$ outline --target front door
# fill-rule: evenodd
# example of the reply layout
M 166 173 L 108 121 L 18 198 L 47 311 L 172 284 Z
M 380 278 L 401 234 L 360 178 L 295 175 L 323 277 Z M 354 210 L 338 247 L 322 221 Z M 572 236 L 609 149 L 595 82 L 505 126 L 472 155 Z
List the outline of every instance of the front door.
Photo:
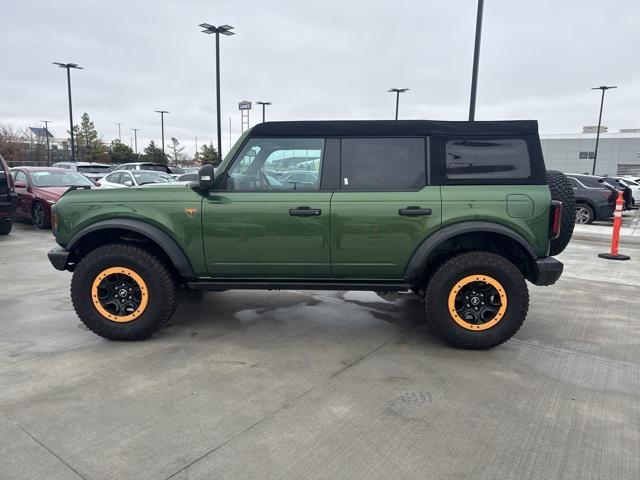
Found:
M 330 277 L 330 247 L 329 240 L 331 191 L 321 191 L 321 175 L 325 139 L 311 138 L 250 138 L 218 182 L 217 187 L 203 198 L 203 238 L 205 255 L 210 275 L 215 278 L 277 278 L 314 279 Z

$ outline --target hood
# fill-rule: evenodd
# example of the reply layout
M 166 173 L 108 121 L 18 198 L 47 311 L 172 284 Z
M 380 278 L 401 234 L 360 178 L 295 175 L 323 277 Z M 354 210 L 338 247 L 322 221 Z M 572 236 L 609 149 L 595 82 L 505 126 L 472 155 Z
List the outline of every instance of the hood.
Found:
M 33 187 L 33 193 L 38 195 L 45 199 L 53 201 L 56 201 L 71 187 L 66 186 L 62 187 Z

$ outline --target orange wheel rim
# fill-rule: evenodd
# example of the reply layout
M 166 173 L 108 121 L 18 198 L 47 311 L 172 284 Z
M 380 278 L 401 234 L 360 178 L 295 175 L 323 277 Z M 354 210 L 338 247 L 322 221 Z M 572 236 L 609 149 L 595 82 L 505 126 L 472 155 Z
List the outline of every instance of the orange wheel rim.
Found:
M 148 304 L 148 288 L 142 277 L 132 270 L 125 267 L 112 267 L 104 270 L 97 275 L 93 282 L 91 289 L 91 298 L 96 309 L 105 319 L 120 323 L 125 323 L 135 320 L 143 314 Z
M 502 320 L 507 308 L 507 296 L 504 288 L 495 278 L 485 275 L 470 275 L 457 282 L 452 288 L 448 297 L 448 310 L 453 320 L 462 328 L 472 331 L 481 331 L 489 329 Z

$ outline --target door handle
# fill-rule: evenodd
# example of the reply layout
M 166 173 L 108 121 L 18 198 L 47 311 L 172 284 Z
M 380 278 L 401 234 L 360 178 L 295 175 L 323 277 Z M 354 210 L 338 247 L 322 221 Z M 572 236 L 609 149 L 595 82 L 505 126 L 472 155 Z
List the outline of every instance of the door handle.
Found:
M 299 216 L 303 217 L 314 216 L 321 216 L 321 209 L 312 209 L 308 207 L 300 207 L 296 208 L 289 209 L 289 216 Z
M 428 208 L 412 207 L 408 207 L 403 209 L 399 209 L 398 214 L 404 216 L 428 216 L 432 214 L 432 209 Z

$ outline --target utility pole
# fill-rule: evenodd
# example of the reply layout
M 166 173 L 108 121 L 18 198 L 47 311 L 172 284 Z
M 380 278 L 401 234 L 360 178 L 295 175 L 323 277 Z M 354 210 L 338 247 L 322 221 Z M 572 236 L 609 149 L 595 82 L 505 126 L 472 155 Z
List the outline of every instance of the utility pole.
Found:
M 41 120 L 42 123 L 44 123 L 45 127 L 46 144 L 47 148 L 47 160 L 49 164 L 49 167 L 52 163 L 51 160 L 50 145 L 49 136 L 50 136 L 48 128 L 48 123 L 54 123 L 51 121 L 45 120 Z
M 617 86 L 600 86 L 598 87 L 593 87 L 592 90 L 600 90 L 602 91 L 598 122 L 596 139 L 594 155 L 592 170 L 592 175 L 595 175 L 596 164 L 598 151 L 598 148 L 600 132 L 603 107 L 604 98 L 606 90 L 613 89 L 617 88 Z
M 116 123 L 116 124 L 118 127 L 118 138 L 121 143 L 121 128 L 122 124 L 120 123 Z
M 481 41 L 481 36 L 483 13 L 483 8 L 484 0 L 478 0 L 475 39 L 474 54 L 472 70 L 472 78 L 469 113 L 469 121 L 474 121 L 475 119 L 476 96 L 480 49 Z
M 166 158 L 165 155 L 165 151 L 164 130 L 164 114 L 170 113 L 168 111 L 160 110 L 156 110 L 157 113 L 160 113 L 161 117 L 161 128 L 162 148 L 163 158 L 167 159 Z
M 141 129 L 137 128 L 133 128 L 134 136 L 135 153 L 136 155 L 138 154 L 137 139 L 137 132 Z

